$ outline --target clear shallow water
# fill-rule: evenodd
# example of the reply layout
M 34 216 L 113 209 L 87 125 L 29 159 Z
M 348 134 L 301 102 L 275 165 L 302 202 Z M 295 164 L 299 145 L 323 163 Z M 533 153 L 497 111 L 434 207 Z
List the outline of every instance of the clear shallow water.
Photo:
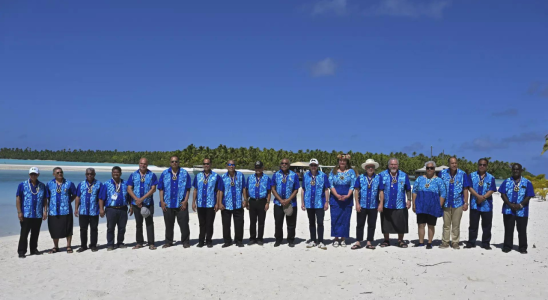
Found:
M 40 165 L 63 166 L 69 166 L 67 165 L 74 166 L 115 166 L 113 165 L 122 166 L 134 166 L 137 168 L 138 165 L 126 164 L 102 163 L 78 162 L 53 161 L 49 160 L 28 160 L 6 159 L 0 159 L 0 164 L 30 165 L 28 166 L 36 165 Z

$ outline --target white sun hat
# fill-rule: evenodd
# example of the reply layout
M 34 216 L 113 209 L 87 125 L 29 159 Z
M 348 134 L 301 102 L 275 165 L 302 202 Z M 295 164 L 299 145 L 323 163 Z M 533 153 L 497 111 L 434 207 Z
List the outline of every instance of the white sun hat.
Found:
M 379 166 L 379 163 L 375 161 L 373 160 L 375 159 L 367 159 L 364 164 L 363 162 L 361 165 L 362 169 L 366 170 L 366 166 L 370 165 L 374 165 L 374 166 L 376 170 Z
M 319 163 L 317 159 L 314 158 L 310 160 L 309 165 L 314 164 L 319 165 Z

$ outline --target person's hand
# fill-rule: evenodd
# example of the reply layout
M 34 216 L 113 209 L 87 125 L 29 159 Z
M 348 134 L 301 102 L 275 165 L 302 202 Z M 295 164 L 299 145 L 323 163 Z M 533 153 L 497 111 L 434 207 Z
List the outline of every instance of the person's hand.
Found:
M 196 211 L 197 207 L 195 200 L 192 205 L 193 212 L 194 211 Z
M 133 214 L 133 206 L 130 206 L 129 212 L 129 216 L 132 216 Z
M 329 208 L 329 204 L 326 200 L 326 203 L 324 205 L 324 211 L 327 211 Z
M 407 201 L 406 206 L 407 209 L 410 209 L 411 207 L 411 201 Z
M 219 209 L 221 210 L 225 210 L 226 208 L 222 203 L 219 205 Z
M 20 222 L 23 222 L 23 213 L 22 212 L 18 212 L 18 217 Z
M 412 208 L 413 212 L 417 213 L 416 212 L 416 205 L 414 204 L 413 203 Z
M 142 207 L 140 205 L 142 204 L 143 200 L 142 198 L 137 198 L 139 199 L 135 200 L 137 206 Z
M 105 214 L 104 208 L 103 210 L 101 207 L 100 212 L 100 217 L 103 218 L 104 218 Z
M 481 196 L 477 198 L 477 204 L 480 204 L 486 200 L 485 196 Z
M 268 211 L 269 207 L 269 202 L 267 202 L 265 206 L 265 212 Z
M 75 217 L 79 217 L 79 210 L 77 209 L 75 209 L 74 214 Z
M 468 203 L 465 203 L 463 206 L 463 211 L 467 211 L 468 209 Z
M 216 204 L 214 206 L 214 210 L 216 213 L 219 209 L 219 206 L 220 205 Z
M 358 213 L 361 212 L 361 206 L 358 202 L 356 205 L 356 210 Z
M 47 212 L 48 211 L 44 210 L 42 220 L 44 220 L 44 222 L 47 218 L 48 217 Z
M 383 205 L 381 204 L 380 203 L 377 210 L 382 213 L 383 211 Z
M 344 201 L 345 200 L 344 197 L 345 196 L 339 195 L 338 196 L 338 200 L 340 201 Z
M 304 212 L 306 210 L 304 202 L 303 202 L 301 206 L 301 208 Z
M 243 207 L 245 207 L 248 211 L 249 209 L 249 202 L 248 201 L 244 201 L 243 203 Z
M 161 207 L 164 213 L 165 212 L 167 211 L 166 204 L 164 201 L 161 201 L 161 203 L 160 201 Z
M 187 201 L 183 201 L 181 204 L 181 211 L 185 211 L 187 209 L 188 203 Z

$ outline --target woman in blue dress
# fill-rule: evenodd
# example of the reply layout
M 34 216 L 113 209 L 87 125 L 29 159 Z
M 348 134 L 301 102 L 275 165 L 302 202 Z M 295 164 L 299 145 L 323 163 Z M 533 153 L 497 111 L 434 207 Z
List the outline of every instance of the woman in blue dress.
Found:
M 330 201 L 329 201 L 331 208 L 331 236 L 335 238 L 333 245 L 335 247 L 341 246 L 346 247 L 345 238 L 349 238 L 350 219 L 352 214 L 354 185 L 356 178 L 356 173 L 352 168 L 350 162 L 350 155 L 343 154 L 338 156 L 339 161 L 337 167 L 330 172 L 329 180 L 331 187 Z
M 432 242 L 435 231 L 436 222 L 439 217 L 443 216 L 443 209 L 442 209 L 446 196 L 446 191 L 444 181 L 435 175 L 435 171 L 436 165 L 434 161 L 430 161 L 425 164 L 426 174 L 417 178 L 413 186 L 412 206 L 413 210 L 417 215 L 419 242 L 418 246 L 424 246 L 425 227 L 428 223 L 428 242 L 426 248 L 428 249 L 432 249 Z

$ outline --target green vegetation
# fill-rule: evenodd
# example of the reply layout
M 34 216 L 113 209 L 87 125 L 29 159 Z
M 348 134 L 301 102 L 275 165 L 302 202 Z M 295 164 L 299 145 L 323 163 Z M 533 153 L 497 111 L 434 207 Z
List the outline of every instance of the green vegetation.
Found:
M 170 156 L 177 155 L 181 159 L 181 166 L 188 167 L 202 164 L 203 158 L 210 158 L 214 168 L 224 168 L 226 163 L 230 159 L 235 159 L 238 168 L 245 168 L 252 169 L 255 161 L 261 160 L 267 170 L 277 170 L 281 159 L 287 157 L 293 162 L 300 161 L 308 162 L 312 158 L 317 158 L 322 165 L 337 165 L 337 155 L 343 152 L 334 150 L 330 152 L 319 150 L 300 150 L 296 152 L 252 147 L 229 148 L 224 145 L 220 145 L 213 149 L 201 146 L 197 147 L 192 144 L 182 150 L 160 152 L 158 151 L 150 152 L 146 151 L 142 152 L 126 151 L 77 150 L 65 149 L 57 151 L 10 148 L 0 148 L 0 158 L 11 159 L 30 159 L 87 162 L 137 164 L 141 157 L 147 157 L 151 165 L 168 168 Z M 396 157 L 400 162 L 400 169 L 414 176 L 414 171 L 423 167 L 426 161 L 434 160 L 438 166 L 443 165 L 448 165 L 448 159 L 453 155 L 441 154 L 431 158 L 422 154 L 415 153 L 411 156 L 400 152 L 387 154 L 369 153 L 371 152 L 362 153 L 349 151 L 353 167 L 363 173 L 360 166 L 366 159 L 371 158 L 380 163 L 380 171 L 385 167 L 390 157 Z M 511 163 L 488 159 L 490 162 L 487 170 L 497 178 L 507 178 L 511 176 Z M 459 168 L 469 173 L 477 170 L 477 162 L 471 162 L 462 157 L 459 160 Z M 532 175 L 526 171 L 524 175 Z

